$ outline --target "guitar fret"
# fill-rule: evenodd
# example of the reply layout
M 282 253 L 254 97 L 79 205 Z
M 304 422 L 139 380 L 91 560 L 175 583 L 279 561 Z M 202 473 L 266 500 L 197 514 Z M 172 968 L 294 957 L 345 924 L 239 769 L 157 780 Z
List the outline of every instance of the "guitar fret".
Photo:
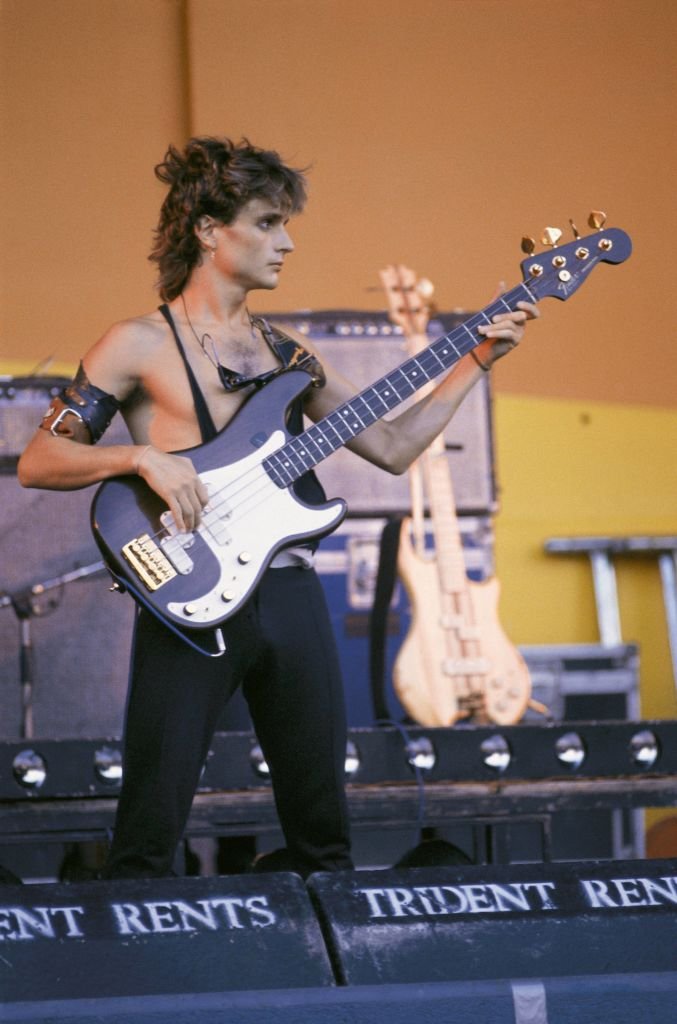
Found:
M 384 399 L 375 387 L 370 387 L 366 393 L 365 391 L 365 399 L 368 403 L 369 400 L 368 395 L 372 395 L 379 400 L 384 409 L 388 411 L 389 407 L 386 403 Z M 374 417 L 378 419 L 378 416 Z
M 354 434 L 358 433 L 360 429 L 364 429 L 367 424 L 361 420 L 359 415 L 351 403 L 344 407 L 343 415 L 344 419 L 349 415 L 357 419 L 357 424 L 353 423 L 346 423 L 354 432 Z
M 327 417 L 326 419 L 314 425 L 310 429 L 310 433 L 320 435 L 319 444 L 326 444 L 326 447 L 322 449 L 324 456 L 337 449 L 343 443 L 341 437 L 331 421 L 331 417 Z M 334 434 L 338 436 L 335 440 L 325 432 L 325 426 L 331 429 Z
M 308 459 L 308 452 L 305 444 L 299 448 L 296 437 L 288 444 L 287 449 L 293 462 L 296 471 L 300 470 L 301 475 L 314 465 L 313 461 Z
M 339 437 L 342 444 L 354 436 L 354 432 L 350 430 L 350 426 L 345 419 L 344 406 L 332 413 L 332 425 Z
M 278 487 L 285 487 L 293 483 L 296 478 L 290 471 L 289 465 L 283 458 L 282 454 L 285 450 L 284 448 L 268 457 L 262 464 L 273 480 Z
M 387 412 L 392 410 L 445 370 L 449 369 L 461 358 L 479 344 L 482 339 L 475 331 L 482 322 L 491 322 L 491 317 L 506 308 L 511 311 L 521 299 L 536 300 L 530 291 L 522 284 L 479 313 L 469 318 L 449 333 L 434 341 L 415 356 L 410 358 L 346 403 L 296 437 L 289 440 L 281 450 L 262 462 L 263 467 L 279 487 L 287 486 L 374 422 Z
M 463 327 L 465 331 L 469 334 L 471 338 L 475 341 L 475 336 L 470 330 L 467 324 L 467 323 L 464 322 L 461 326 Z
M 321 443 L 316 440 L 314 435 L 315 431 L 308 430 L 305 435 L 308 445 L 314 452 L 314 464 L 322 460 L 327 453 L 327 449 L 321 447 Z

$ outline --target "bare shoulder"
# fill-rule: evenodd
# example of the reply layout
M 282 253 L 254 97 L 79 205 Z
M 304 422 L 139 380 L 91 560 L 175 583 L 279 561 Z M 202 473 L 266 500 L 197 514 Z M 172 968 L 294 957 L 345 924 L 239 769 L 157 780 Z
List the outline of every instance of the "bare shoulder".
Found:
M 281 322 L 276 319 L 269 319 L 268 323 L 282 333 L 296 342 L 306 350 L 316 356 L 323 365 L 327 363 L 326 354 L 320 351 L 311 338 L 298 329 L 293 327 L 287 322 Z
M 326 352 L 320 351 L 305 334 L 285 324 L 278 324 L 274 319 L 270 322 L 296 341 L 317 358 L 322 366 L 325 377 L 325 387 L 312 389 L 307 395 L 305 409 L 310 418 L 316 420 L 334 410 L 338 405 L 353 398 L 360 389 L 328 359 Z
M 158 311 L 148 313 L 122 320 L 112 325 L 92 348 L 91 353 L 100 353 L 107 354 L 111 349 L 117 355 L 124 353 L 125 349 L 132 349 L 138 352 L 139 357 L 143 358 L 148 354 L 152 356 L 163 342 L 166 335 L 166 322 Z
M 91 382 L 120 398 L 125 398 L 144 376 L 147 368 L 153 361 L 166 340 L 166 324 L 158 310 L 147 314 L 136 316 L 114 323 L 91 348 L 83 358 L 85 370 Z

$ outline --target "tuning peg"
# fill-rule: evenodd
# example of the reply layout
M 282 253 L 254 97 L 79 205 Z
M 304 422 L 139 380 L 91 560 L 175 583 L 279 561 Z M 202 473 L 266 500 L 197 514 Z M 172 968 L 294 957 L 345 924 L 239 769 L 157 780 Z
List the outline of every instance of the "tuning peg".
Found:
M 428 301 L 431 299 L 434 292 L 434 285 L 428 278 L 421 278 L 416 285 L 416 290 L 420 296 L 424 301 Z
M 528 255 L 532 255 L 535 251 L 536 247 L 536 244 L 534 239 L 528 236 L 523 236 L 521 243 L 521 248 L 524 253 Z
M 575 224 L 572 219 L 569 219 L 569 223 L 571 227 L 573 235 L 575 240 L 579 240 L 581 236 Z
M 551 227 L 546 227 L 541 240 L 543 244 L 555 248 L 562 235 L 562 231 L 560 229 Z
M 603 211 L 598 211 L 592 210 L 588 219 L 589 226 L 597 230 L 603 228 L 606 222 L 607 216 Z

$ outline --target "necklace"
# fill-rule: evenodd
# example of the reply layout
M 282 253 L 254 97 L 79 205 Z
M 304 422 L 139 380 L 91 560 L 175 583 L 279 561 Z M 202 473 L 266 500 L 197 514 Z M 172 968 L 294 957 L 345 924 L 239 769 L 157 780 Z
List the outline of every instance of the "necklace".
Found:
M 188 313 L 184 295 L 182 292 L 181 297 L 185 318 L 205 357 L 218 369 L 221 365 L 216 349 L 214 341 L 210 334 L 206 332 L 200 337 L 195 328 Z M 249 309 L 245 308 L 248 320 L 252 341 L 256 336 L 256 328 Z M 209 342 L 211 349 L 211 354 L 207 349 L 207 342 Z
M 274 377 L 285 368 L 282 366 L 255 376 L 247 376 L 228 369 L 222 365 L 218 357 L 215 344 L 211 336 L 207 332 L 200 337 L 194 327 L 188 313 L 183 292 L 181 298 L 186 320 L 204 355 L 216 369 L 221 383 L 226 392 L 233 392 L 248 386 L 253 385 L 258 389 Z M 252 339 L 256 337 L 256 327 L 248 309 L 246 309 L 249 322 Z M 211 346 L 211 354 L 207 348 L 207 341 Z

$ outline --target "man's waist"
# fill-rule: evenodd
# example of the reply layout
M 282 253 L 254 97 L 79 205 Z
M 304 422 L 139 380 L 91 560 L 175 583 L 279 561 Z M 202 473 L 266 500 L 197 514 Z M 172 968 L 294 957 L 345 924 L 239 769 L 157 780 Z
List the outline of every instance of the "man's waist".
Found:
M 302 567 L 308 569 L 312 568 L 314 564 L 314 553 L 309 547 L 303 546 L 293 546 L 284 549 L 275 555 L 270 564 L 270 568 Z

